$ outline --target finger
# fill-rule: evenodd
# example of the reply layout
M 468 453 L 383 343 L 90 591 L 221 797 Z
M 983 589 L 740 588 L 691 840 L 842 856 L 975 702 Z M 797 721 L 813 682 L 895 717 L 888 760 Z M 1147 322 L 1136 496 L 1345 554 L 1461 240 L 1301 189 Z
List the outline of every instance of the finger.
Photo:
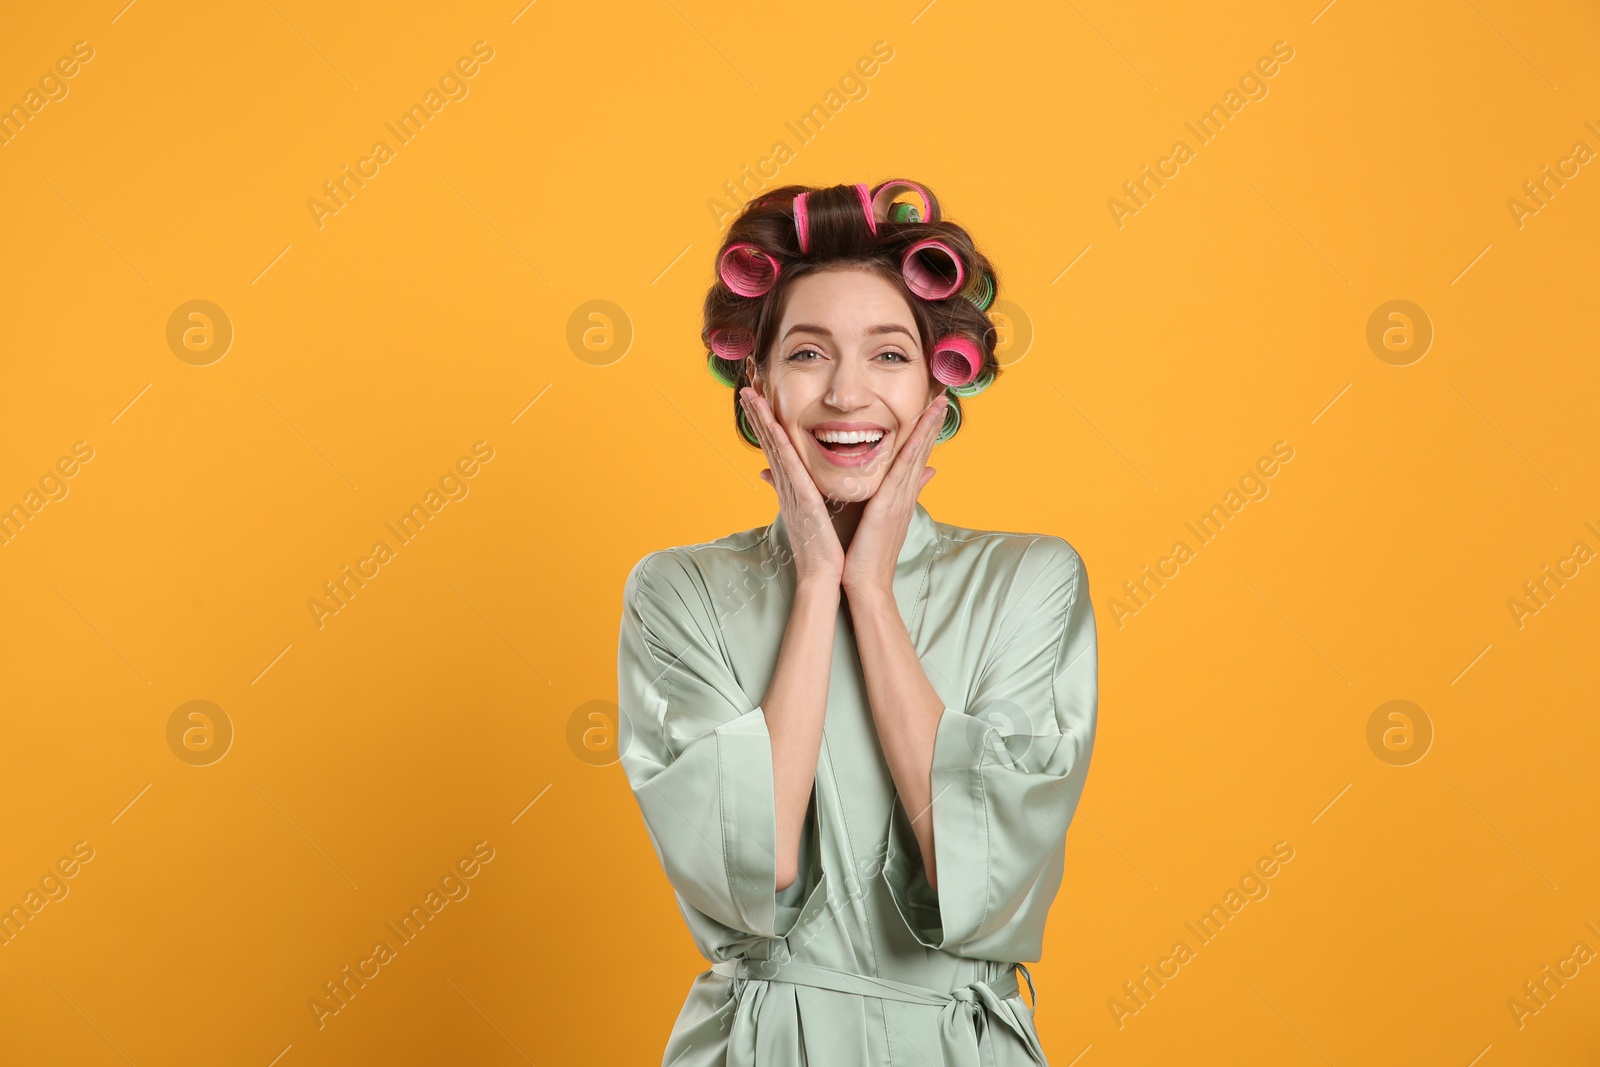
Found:
M 767 451 L 766 440 L 758 413 L 752 401 L 752 395 L 753 391 L 747 387 L 740 389 L 739 402 L 746 419 L 758 440 L 758 444 L 765 453 Z
M 923 442 L 921 455 L 924 460 L 929 456 L 944 422 L 950 402 L 948 397 L 941 396 L 936 403 L 936 409 L 930 418 Z
M 930 404 L 928 441 L 930 445 L 941 427 L 947 411 L 952 401 L 948 395 L 941 393 Z
M 774 468 L 778 467 L 778 457 L 761 397 L 752 390 L 746 389 L 742 397 L 746 407 L 747 417 L 761 442 L 762 446 Z
M 779 463 L 783 468 L 783 474 L 793 491 L 810 503 L 821 501 L 821 495 L 803 464 L 796 447 L 788 432 L 777 419 L 764 398 L 757 396 L 754 402 L 759 406 L 769 433 L 772 438 Z
M 942 394 L 930 401 L 919 417 L 907 446 L 907 451 L 919 452 L 925 457 L 943 419 L 943 409 L 940 402 L 945 398 Z
M 769 481 L 774 487 L 779 497 L 780 507 L 790 515 L 792 523 L 799 524 L 799 513 L 816 505 L 821 499 L 821 495 L 805 471 L 782 425 L 778 423 L 766 399 L 752 390 L 749 400 L 769 459 Z
M 741 401 L 744 405 L 747 419 L 755 433 L 770 466 L 769 473 L 775 473 L 780 466 L 778 454 L 773 442 L 770 430 L 756 402 L 760 398 L 747 388 L 741 395 Z M 773 481 L 773 488 L 780 488 Z
M 940 404 L 940 398 L 936 397 L 920 418 L 906 447 L 888 476 L 884 487 L 909 516 L 922 489 L 932 476 L 932 468 L 925 466 L 943 419 L 943 409 Z
M 793 489 L 792 469 L 785 456 L 780 438 L 782 432 L 764 398 L 755 393 L 750 400 L 753 410 L 753 421 L 757 423 L 769 461 L 771 475 L 777 480 L 774 484 L 780 491 L 780 498 L 791 498 Z
M 901 476 L 904 466 L 908 459 L 906 453 L 914 451 L 923 419 L 920 414 L 918 418 L 906 432 L 904 442 L 892 459 L 882 458 L 874 462 L 876 467 L 888 467 L 875 495 L 881 495 L 887 490 L 891 490 Z
M 747 419 L 762 444 L 764 451 L 768 448 L 769 442 L 764 420 L 758 403 L 759 395 L 747 387 L 741 391 L 741 403 L 743 404 Z
M 948 398 L 942 394 L 930 404 L 930 410 L 925 421 L 927 425 L 919 426 L 920 435 L 917 443 L 918 451 L 918 468 L 922 466 L 930 454 L 944 421 L 949 402 Z
M 800 463 L 798 452 L 787 430 L 776 418 L 769 405 L 762 398 L 761 402 L 767 424 L 781 459 L 790 469 L 791 473 L 799 467 Z
M 913 478 L 924 466 L 944 413 L 939 405 L 942 394 L 929 403 L 915 425 L 905 447 L 885 480 L 892 489 L 904 493 L 909 489 Z

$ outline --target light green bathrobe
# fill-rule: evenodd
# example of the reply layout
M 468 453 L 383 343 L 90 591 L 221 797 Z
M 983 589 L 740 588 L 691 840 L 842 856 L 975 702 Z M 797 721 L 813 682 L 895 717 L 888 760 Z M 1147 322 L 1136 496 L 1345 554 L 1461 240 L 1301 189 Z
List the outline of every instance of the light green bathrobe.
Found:
M 1047 1063 L 1011 964 L 1039 960 L 1046 914 L 1063 878 L 1065 835 L 1085 784 L 1097 721 L 1097 638 L 1085 570 L 1076 550 L 1057 536 L 973 530 L 934 522 L 919 502 L 898 561 L 894 594 L 930 682 L 945 704 L 937 729 L 932 771 L 934 833 L 939 889 L 933 892 L 880 746 L 844 596 L 837 620 L 824 733 L 796 882 L 775 892 L 775 808 L 770 739 L 762 707 L 794 597 L 795 579 L 785 519 L 709 542 L 654 551 L 635 564 L 626 581 L 619 653 L 622 765 L 694 939 L 713 967 L 695 977 L 662 1057 L 663 1067 L 1019 1067 Z

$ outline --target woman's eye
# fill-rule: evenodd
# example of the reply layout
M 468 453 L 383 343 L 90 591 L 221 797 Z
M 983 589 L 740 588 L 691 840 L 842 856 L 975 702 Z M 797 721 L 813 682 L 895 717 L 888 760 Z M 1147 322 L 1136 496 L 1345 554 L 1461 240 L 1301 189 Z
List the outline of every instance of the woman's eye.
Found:
M 793 351 L 787 359 L 793 361 L 808 361 L 805 356 L 814 356 L 821 358 L 822 354 L 814 348 L 804 348 Z M 878 354 L 881 356 L 892 357 L 891 361 L 898 362 L 911 362 L 910 357 L 896 350 L 887 350 Z

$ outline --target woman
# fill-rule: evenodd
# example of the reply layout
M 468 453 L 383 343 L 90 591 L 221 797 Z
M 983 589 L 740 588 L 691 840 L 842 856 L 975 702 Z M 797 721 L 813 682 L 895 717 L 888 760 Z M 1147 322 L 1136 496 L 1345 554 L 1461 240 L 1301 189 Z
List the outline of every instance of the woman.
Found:
M 704 311 L 710 367 L 735 390 L 735 422 L 746 441 L 763 449 L 780 508 L 771 524 L 704 543 L 652 551 L 626 579 L 619 659 L 624 769 L 693 936 L 713 967 L 695 979 L 663 1055 L 663 1065 L 1045 1065 L 1030 1006 L 1017 989 L 1021 961 L 1039 959 L 1046 914 L 1062 880 L 1065 834 L 1085 782 L 1098 715 L 1095 629 L 1084 565 L 1059 536 L 974 530 L 934 521 L 916 498 L 931 476 L 929 450 L 960 428 L 960 404 L 995 380 L 992 268 L 962 228 L 941 219 L 936 199 L 915 182 L 783 188 L 750 203 L 730 228 Z

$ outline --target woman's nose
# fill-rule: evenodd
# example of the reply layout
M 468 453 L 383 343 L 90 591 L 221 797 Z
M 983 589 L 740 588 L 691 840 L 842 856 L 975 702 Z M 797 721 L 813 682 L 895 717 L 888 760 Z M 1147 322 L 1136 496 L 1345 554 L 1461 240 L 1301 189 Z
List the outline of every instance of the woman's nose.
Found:
M 851 360 L 840 360 L 835 363 L 830 379 L 827 401 L 830 406 L 838 410 L 853 410 L 861 406 L 864 402 L 866 390 L 864 370 Z

